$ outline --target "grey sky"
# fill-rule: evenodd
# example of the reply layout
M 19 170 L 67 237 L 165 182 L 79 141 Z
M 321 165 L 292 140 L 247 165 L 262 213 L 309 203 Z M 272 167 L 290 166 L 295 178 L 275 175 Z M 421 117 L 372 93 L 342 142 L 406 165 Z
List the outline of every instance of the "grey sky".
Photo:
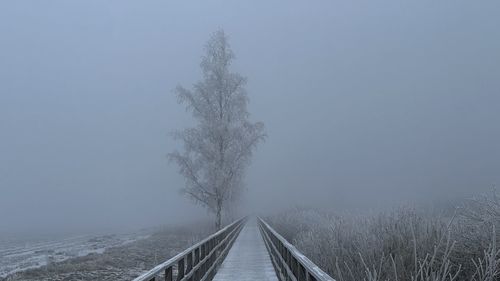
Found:
M 178 84 L 188 86 L 200 79 L 199 63 L 205 41 L 216 28 L 225 28 L 237 58 L 233 68 L 248 77 L 251 119 L 265 122 L 269 136 L 268 141 L 259 147 L 247 176 L 248 194 L 246 208 L 272 209 L 271 205 L 314 204 L 342 209 L 385 206 L 402 202 L 423 201 L 468 195 L 488 189 L 491 184 L 500 183 L 500 2 L 496 1 L 419 1 L 12 1 L 1 1 L 0 10 L 0 229 L 22 230 L 59 225 L 70 227 L 141 225 L 172 222 L 204 215 L 203 209 L 195 208 L 177 193 L 183 182 L 174 165 L 168 165 L 165 154 L 180 146 L 167 137 L 170 131 L 188 126 L 191 120 L 171 91 Z

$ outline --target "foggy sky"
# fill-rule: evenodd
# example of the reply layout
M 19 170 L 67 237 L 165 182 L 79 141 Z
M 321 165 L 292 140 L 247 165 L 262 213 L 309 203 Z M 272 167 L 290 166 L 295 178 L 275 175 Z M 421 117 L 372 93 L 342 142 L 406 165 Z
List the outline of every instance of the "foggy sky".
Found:
M 0 13 L 0 230 L 21 231 L 59 226 L 83 228 L 123 226 L 143 226 L 194 219 L 205 214 L 177 192 L 184 185 L 175 165 L 168 163 L 165 155 L 181 145 L 169 138 L 168 132 L 192 125 L 192 118 L 177 101 L 172 89 L 177 85 L 190 86 L 201 78 L 199 66 L 204 44 L 215 29 L 224 28 L 237 58 L 233 68 L 248 78 L 251 120 L 265 122 L 269 138 L 256 152 L 247 176 L 248 191 L 244 206 L 248 210 L 270 210 L 298 204 L 305 206 L 317 205 L 337 209 L 375 208 L 407 202 L 419 202 L 466 196 L 486 190 L 500 179 L 500 1 L 108 1 L 1 1 Z

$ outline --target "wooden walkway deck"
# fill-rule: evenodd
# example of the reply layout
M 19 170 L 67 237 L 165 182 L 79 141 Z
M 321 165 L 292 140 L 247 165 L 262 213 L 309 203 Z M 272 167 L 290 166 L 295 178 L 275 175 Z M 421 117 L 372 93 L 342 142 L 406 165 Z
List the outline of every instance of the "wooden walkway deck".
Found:
M 214 278 L 213 281 L 225 281 L 229 280 L 250 281 L 258 280 L 263 281 L 278 281 L 277 277 L 268 252 L 265 245 L 255 218 L 251 218 L 246 224 L 242 230 Z
M 205 280 L 224 281 L 275 281 L 282 280 L 313 281 L 336 281 L 323 271 L 300 252 L 263 220 L 259 218 L 241 218 L 150 270 L 138 277 L 133 281 L 184 280 L 201 281 Z

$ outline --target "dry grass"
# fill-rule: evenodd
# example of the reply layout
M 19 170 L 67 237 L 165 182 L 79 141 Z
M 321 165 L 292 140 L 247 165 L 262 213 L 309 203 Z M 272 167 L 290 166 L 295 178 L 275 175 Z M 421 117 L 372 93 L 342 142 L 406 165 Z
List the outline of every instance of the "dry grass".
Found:
M 91 254 L 83 257 L 79 257 L 56 263 L 51 263 L 38 269 L 32 269 L 9 276 L 5 280 L 11 281 L 18 280 L 29 281 L 27 280 L 48 281 L 79 280 L 131 280 L 139 275 L 171 257 L 203 238 L 213 231 L 213 227 L 208 222 L 200 224 L 182 227 L 166 227 L 154 233 L 148 238 L 136 241 L 123 246 L 108 249 L 102 254 Z
M 468 201 L 459 207 L 453 216 L 438 215 L 421 212 L 408 208 L 401 208 L 391 212 L 360 216 L 348 215 L 336 215 L 331 212 L 309 209 L 298 209 L 268 218 L 273 226 L 315 263 L 339 281 L 355 281 L 364 280 L 368 281 L 389 280 L 402 281 L 406 280 L 419 281 L 451 281 L 456 280 L 491 281 L 500 279 L 500 253 L 497 247 L 499 237 L 496 230 L 500 225 L 500 198 L 496 192 Z

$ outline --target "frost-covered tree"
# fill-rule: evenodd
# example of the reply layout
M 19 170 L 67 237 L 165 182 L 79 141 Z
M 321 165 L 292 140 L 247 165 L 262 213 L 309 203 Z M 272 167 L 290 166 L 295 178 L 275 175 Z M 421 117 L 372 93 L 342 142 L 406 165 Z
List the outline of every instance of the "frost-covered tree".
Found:
M 179 86 L 175 89 L 180 103 L 186 105 L 187 110 L 191 111 L 197 123 L 196 127 L 190 128 L 174 133 L 174 137 L 183 141 L 184 145 L 184 152 L 175 151 L 168 155 L 170 160 L 178 164 L 181 174 L 185 179 L 185 186 L 182 190 L 187 196 L 205 207 L 211 212 L 215 214 L 217 230 L 221 227 L 222 214 L 228 206 L 238 199 L 243 189 L 243 177 L 250 160 L 253 151 L 259 142 L 265 140 L 264 126 L 262 122 L 253 123 L 249 121 L 249 114 L 247 110 L 248 97 L 244 87 L 247 79 L 236 73 L 230 72 L 229 68 L 234 57 L 233 53 L 228 44 L 227 37 L 223 31 L 219 30 L 213 34 L 205 47 L 206 52 L 202 59 L 201 66 L 203 74 L 203 79 L 194 85 L 192 91 Z

